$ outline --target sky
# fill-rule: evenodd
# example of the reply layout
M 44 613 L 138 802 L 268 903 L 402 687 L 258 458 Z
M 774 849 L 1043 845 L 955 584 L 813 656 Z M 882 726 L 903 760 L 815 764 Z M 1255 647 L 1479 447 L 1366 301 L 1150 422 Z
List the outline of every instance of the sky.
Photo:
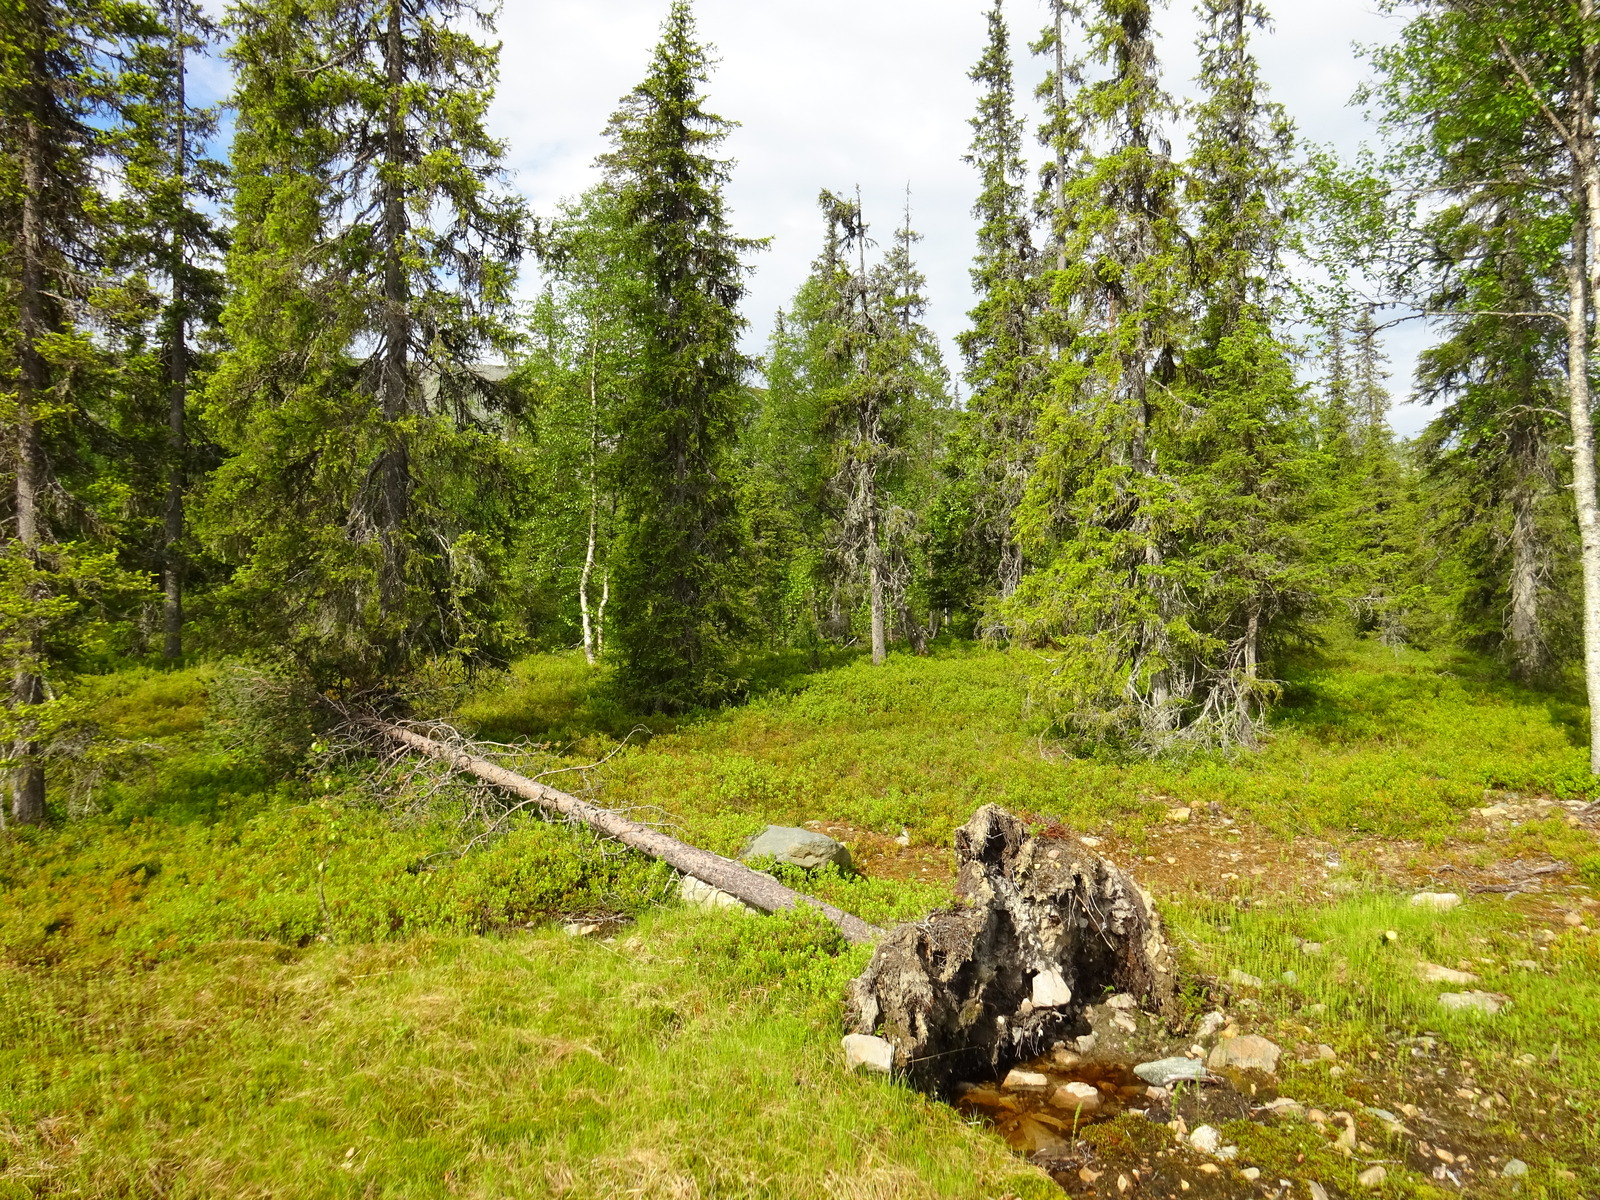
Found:
M 954 342 L 973 300 L 968 270 L 974 248 L 976 171 L 964 162 L 977 92 L 967 75 L 986 41 L 985 0 L 697 0 L 700 36 L 715 46 L 720 60 L 707 90 L 712 110 L 740 124 L 724 151 L 736 161 L 728 196 L 737 233 L 772 240 L 757 257 L 745 309 L 750 353 L 764 349 L 774 313 L 794 295 L 821 243 L 818 190 L 861 187 L 868 220 L 885 241 L 898 222 L 905 191 L 910 186 L 920 265 L 929 279 L 930 323 L 940 336 L 953 374 L 961 369 Z M 507 142 L 514 183 L 541 214 L 595 182 L 606 120 L 646 70 L 669 0 L 507 0 L 497 28 L 503 41 L 502 77 L 491 115 L 492 130 Z M 1373 0 L 1271 0 L 1275 27 L 1257 39 L 1256 52 L 1274 98 L 1286 106 L 1303 139 L 1353 152 L 1372 132 L 1350 99 L 1367 72 L 1356 47 L 1391 41 L 1396 27 Z M 1198 24 L 1188 0 L 1178 0 L 1156 17 L 1166 87 L 1179 99 L 1194 94 L 1197 63 L 1193 43 Z M 1022 97 L 1030 96 L 1046 65 L 1026 49 L 1047 18 L 1045 0 L 1006 0 Z M 1422 330 L 1402 328 L 1390 334 L 1396 430 L 1409 436 L 1426 423 L 1427 411 L 1403 402 Z M 1030 155 L 1035 165 L 1040 156 L 1029 121 Z

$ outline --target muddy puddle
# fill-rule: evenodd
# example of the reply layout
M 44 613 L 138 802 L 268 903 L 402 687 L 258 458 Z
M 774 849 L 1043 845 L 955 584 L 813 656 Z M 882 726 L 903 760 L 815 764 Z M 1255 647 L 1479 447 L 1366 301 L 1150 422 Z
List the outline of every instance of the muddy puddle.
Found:
M 1073 1055 L 1050 1055 L 1017 1065 L 1003 1080 L 984 1084 L 961 1084 L 953 1092 L 954 1107 L 966 1117 L 979 1119 L 992 1127 L 1013 1149 L 1029 1157 L 1065 1155 L 1082 1129 L 1094 1123 L 1111 1120 L 1129 1110 L 1146 1111 L 1152 1089 L 1134 1074 L 1132 1064 L 1095 1061 L 1073 1061 Z M 1161 1100 L 1169 1094 L 1163 1089 L 1153 1089 Z

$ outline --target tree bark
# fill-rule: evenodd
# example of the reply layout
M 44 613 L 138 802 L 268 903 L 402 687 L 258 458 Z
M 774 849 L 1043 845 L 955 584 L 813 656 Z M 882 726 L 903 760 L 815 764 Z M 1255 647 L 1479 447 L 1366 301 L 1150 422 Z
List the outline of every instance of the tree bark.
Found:
M 1580 537 L 1584 608 L 1583 619 L 1586 692 L 1590 700 L 1591 772 L 1600 775 L 1600 505 L 1597 501 L 1593 421 L 1589 379 L 1587 277 L 1588 243 L 1592 216 L 1581 193 L 1576 199 L 1580 214 L 1574 223 L 1572 258 L 1569 268 L 1569 309 L 1567 318 L 1569 419 L 1572 435 L 1573 486 Z
M 14 495 L 16 537 L 24 557 L 37 567 L 44 534 L 39 502 L 45 476 L 44 449 L 35 417 L 37 403 L 48 387 L 48 370 L 39 345 L 47 330 L 44 228 L 40 205 L 44 196 L 41 132 L 36 121 L 25 119 L 20 167 L 23 198 L 18 244 L 21 259 L 20 286 L 18 298 L 19 368 L 17 395 Z M 25 739 L 14 746 L 13 819 L 17 824 L 35 824 L 45 817 L 46 787 L 44 772 L 33 743 Z M 36 632 L 13 671 L 12 709 L 25 709 L 43 702 L 43 681 L 35 666 L 40 649 Z M 42 599 L 38 586 L 30 583 L 24 597 L 28 602 Z
M 398 590 L 402 571 L 402 531 L 408 517 L 410 482 L 408 445 L 401 423 L 408 410 L 410 321 L 408 288 L 403 258 L 407 228 L 404 187 L 401 176 L 407 165 L 407 151 L 401 102 L 405 67 L 401 0 L 390 0 L 384 50 L 387 77 L 385 161 L 381 176 L 384 267 L 383 290 L 384 307 L 380 397 L 385 439 L 379 473 L 380 499 L 379 535 L 385 549 L 388 590 Z
M 441 761 L 567 817 L 579 820 L 596 830 L 768 913 L 805 906 L 818 910 L 840 929 L 847 940 L 857 944 L 873 944 L 883 931 L 842 910 L 783 886 L 770 876 L 681 841 L 608 810 L 505 769 L 485 759 L 462 752 L 399 725 L 367 717 L 356 722 L 401 745 Z
M 186 483 L 186 410 L 189 357 L 187 343 L 187 279 L 182 209 L 186 201 L 187 125 L 183 7 L 181 2 L 174 7 L 176 17 L 174 33 L 177 58 L 174 173 L 179 183 L 179 212 L 174 219 L 171 250 L 172 328 L 169 352 L 169 477 L 163 529 L 164 656 L 171 661 L 182 656 L 184 562 L 180 547 L 185 525 L 184 494 Z
M 1543 673 L 1547 665 L 1546 649 L 1540 618 L 1540 581 L 1543 565 L 1543 552 L 1537 529 L 1538 489 L 1532 481 L 1536 467 L 1523 466 L 1519 471 L 1521 478 L 1511 497 L 1511 559 L 1507 632 L 1513 675 L 1524 681 L 1535 679 Z
M 584 652 L 588 663 L 594 666 L 598 653 L 595 631 L 591 622 L 588 592 L 596 557 L 598 510 L 597 460 L 598 454 L 597 343 L 591 339 L 591 356 L 589 380 L 590 412 L 589 467 L 589 481 L 590 497 L 586 556 L 580 577 L 579 594 Z
M 880 665 L 886 661 L 886 627 L 884 605 L 883 566 L 878 527 L 874 482 L 869 467 L 865 474 L 866 510 L 867 565 L 869 586 L 872 663 Z

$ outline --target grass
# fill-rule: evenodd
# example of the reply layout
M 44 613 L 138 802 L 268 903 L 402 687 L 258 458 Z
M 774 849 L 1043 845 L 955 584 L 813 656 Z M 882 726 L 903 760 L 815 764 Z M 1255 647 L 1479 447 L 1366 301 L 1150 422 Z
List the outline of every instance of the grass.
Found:
M 863 955 L 811 922 L 694 913 L 673 904 L 662 869 L 566 827 L 529 819 L 466 854 L 474 796 L 449 786 L 424 803 L 381 804 L 359 763 L 318 760 L 284 776 L 229 740 L 205 704 L 216 672 L 133 670 L 92 681 L 93 708 L 118 747 L 88 798 L 93 816 L 0 838 L 0 1196 L 1052 1196 L 1053 1185 L 947 1110 L 899 1087 L 842 1076 L 836 1059 L 840 996 Z M 1223 1001 L 1288 1047 L 1334 1044 L 1348 1072 L 1286 1059 L 1284 1090 L 1330 1107 L 1389 1107 L 1454 1086 L 1507 1098 L 1469 1128 L 1534 1165 L 1527 1194 L 1572 1195 L 1592 1186 L 1600 1107 L 1600 969 L 1595 939 L 1571 932 L 1537 943 L 1526 905 L 1483 896 L 1450 914 L 1420 913 L 1363 863 L 1392 842 L 1472 861 L 1555 853 L 1600 885 L 1594 836 L 1551 819 L 1490 836 L 1463 820 L 1486 794 L 1587 795 L 1582 710 L 1572 698 L 1513 687 L 1483 660 L 1345 642 L 1298 663 L 1266 746 L 1254 754 L 1140 763 L 1065 759 L 1025 707 L 1027 659 L 967 645 L 943 645 L 927 660 L 895 655 L 883 669 L 841 653 L 813 672 L 799 655 L 756 663 L 751 700 L 736 708 L 643 725 L 577 655 L 538 656 L 480 685 L 454 717 L 482 737 L 538 741 L 542 760 L 577 766 L 626 746 L 601 771 L 563 776 L 612 806 L 653 810 L 687 839 L 727 853 L 765 823 L 832 822 L 863 842 L 910 830 L 909 868 L 795 881 L 877 923 L 913 918 L 950 897 L 949 833 L 984 801 L 1135 847 L 1177 834 L 1161 821 L 1172 805 L 1213 806 L 1288 855 L 1303 835 L 1348 845 L 1347 894 L 1316 905 L 1280 903 L 1207 877 L 1159 892 L 1190 975 L 1193 1004 Z M 1515 1002 L 1492 1022 L 1444 1011 L 1415 974 L 1418 959 L 1470 967 Z M 1326 1148 L 1256 1128 L 1234 1131 L 1267 1170 L 1300 1179 Z M 1236 967 L 1270 982 L 1260 993 L 1230 998 L 1209 983 Z M 580 917 L 619 922 L 611 939 L 567 938 L 552 923 Z M 1394 1171 L 1391 1195 L 1431 1195 L 1426 1179 Z M 1302 955 L 1296 939 L 1322 942 L 1322 956 Z

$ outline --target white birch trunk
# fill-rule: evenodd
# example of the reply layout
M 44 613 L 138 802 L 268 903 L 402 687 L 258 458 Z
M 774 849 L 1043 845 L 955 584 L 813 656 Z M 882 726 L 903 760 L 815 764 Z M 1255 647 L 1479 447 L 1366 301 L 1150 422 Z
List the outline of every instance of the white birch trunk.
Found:
M 591 338 L 591 357 L 589 381 L 589 396 L 591 402 L 589 452 L 589 486 L 590 496 L 586 556 L 579 583 L 579 597 L 583 645 L 586 660 L 591 666 L 595 664 L 599 651 L 597 634 L 591 619 L 588 591 L 596 559 L 598 512 L 597 458 L 598 448 L 597 343 Z

